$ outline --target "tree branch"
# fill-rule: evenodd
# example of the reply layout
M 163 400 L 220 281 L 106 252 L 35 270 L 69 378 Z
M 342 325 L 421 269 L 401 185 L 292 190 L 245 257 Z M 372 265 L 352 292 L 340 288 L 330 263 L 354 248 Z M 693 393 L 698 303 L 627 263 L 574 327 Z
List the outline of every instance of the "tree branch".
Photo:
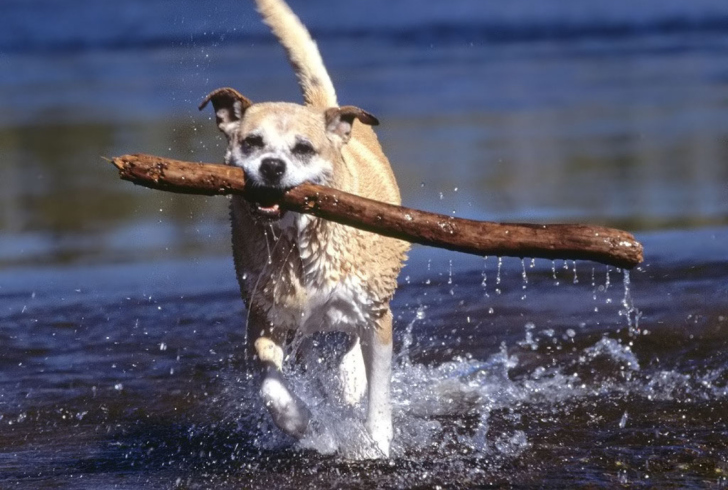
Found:
M 573 224 L 520 224 L 483 222 L 458 218 L 382 203 L 327 187 L 304 183 L 281 194 L 279 204 L 282 209 L 308 214 L 375 233 L 415 243 L 483 256 L 487 255 L 555 259 L 588 260 L 627 269 L 634 267 L 643 260 L 643 247 L 632 235 L 624 231 L 605 227 Z M 225 165 L 193 163 L 140 154 L 112 158 L 112 163 L 117 167 L 121 178 L 149 188 L 181 193 L 209 195 L 235 194 L 246 195 L 245 177 L 242 169 Z

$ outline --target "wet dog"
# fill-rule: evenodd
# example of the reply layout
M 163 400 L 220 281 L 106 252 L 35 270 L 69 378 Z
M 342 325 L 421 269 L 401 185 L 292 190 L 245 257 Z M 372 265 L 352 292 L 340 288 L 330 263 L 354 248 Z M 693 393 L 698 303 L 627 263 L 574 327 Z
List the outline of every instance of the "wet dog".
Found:
M 367 394 L 366 429 L 383 455 L 388 456 L 393 435 L 390 396 L 392 345 L 392 315 L 389 306 L 408 244 L 306 215 L 281 210 L 275 200 L 284 190 L 305 182 L 313 182 L 388 203 L 400 204 L 400 196 L 394 175 L 371 126 L 379 124 L 375 117 L 355 106 L 338 106 L 335 90 L 317 48 L 305 27 L 282 0 L 256 0 L 260 13 L 284 47 L 303 93 L 305 105 L 282 102 L 254 103 L 232 88 L 222 88 L 209 93 L 200 108 L 212 102 L 218 127 L 229 140 L 224 162 L 244 168 L 248 186 L 253 187 L 252 200 L 234 196 L 231 206 L 233 248 L 236 273 L 248 313 L 247 331 L 250 352 L 258 361 L 262 371 L 260 393 L 276 425 L 287 434 L 300 439 L 310 430 L 311 412 L 290 387 L 283 374 L 284 343 L 290 332 L 304 333 L 344 331 L 350 336 L 349 348 L 338 366 L 343 400 L 355 405 Z

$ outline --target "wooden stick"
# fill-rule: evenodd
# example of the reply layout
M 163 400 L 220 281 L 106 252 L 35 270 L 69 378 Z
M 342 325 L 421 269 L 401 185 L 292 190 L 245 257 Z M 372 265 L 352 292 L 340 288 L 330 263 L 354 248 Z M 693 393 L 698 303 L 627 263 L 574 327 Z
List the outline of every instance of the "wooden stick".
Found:
M 575 224 L 551 224 L 547 225 L 483 222 L 452 217 L 374 201 L 334 189 L 308 183 L 304 183 L 281 194 L 279 204 L 282 209 L 308 214 L 383 235 L 415 243 L 478 255 L 544 258 L 549 259 L 589 260 L 621 268 L 631 269 L 643 260 L 643 247 L 632 235 L 624 231 L 604 227 Z M 241 168 L 222 165 L 185 162 L 150 155 L 136 154 L 113 158 L 112 163 L 117 167 L 121 178 L 149 188 L 181 193 L 209 195 L 236 194 L 246 195 L 245 176 Z

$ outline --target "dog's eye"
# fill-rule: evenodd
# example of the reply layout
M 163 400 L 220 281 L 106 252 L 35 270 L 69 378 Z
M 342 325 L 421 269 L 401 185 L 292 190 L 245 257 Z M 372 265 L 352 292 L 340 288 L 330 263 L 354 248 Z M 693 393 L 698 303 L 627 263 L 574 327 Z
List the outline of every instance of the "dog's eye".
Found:
M 309 143 L 305 141 L 298 141 L 292 149 L 293 153 L 300 156 L 309 156 L 315 153 L 314 147 Z
M 242 145 L 243 150 L 247 151 L 261 148 L 264 146 L 263 137 L 256 135 L 249 135 L 243 140 Z

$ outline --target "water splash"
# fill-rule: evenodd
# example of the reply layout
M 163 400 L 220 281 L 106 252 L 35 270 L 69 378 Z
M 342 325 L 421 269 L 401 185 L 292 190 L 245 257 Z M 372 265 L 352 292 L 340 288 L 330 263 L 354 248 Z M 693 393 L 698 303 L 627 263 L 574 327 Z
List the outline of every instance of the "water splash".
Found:
M 450 447 L 460 447 L 480 454 L 509 458 L 516 457 L 531 446 L 527 436 L 516 424 L 504 429 L 502 422 L 496 432 L 491 420 L 493 414 L 505 411 L 517 420 L 530 406 L 578 401 L 593 396 L 600 396 L 615 390 L 653 397 L 669 397 L 686 380 L 675 373 L 667 373 L 652 379 L 643 376 L 635 378 L 641 371 L 639 362 L 630 347 L 610 338 L 604 338 L 582 350 L 580 364 L 586 374 L 609 361 L 619 375 L 608 382 L 587 382 L 578 375 L 548 361 L 528 368 L 527 373 L 512 377 L 513 370 L 519 366 L 518 351 L 538 351 L 539 344 L 534 335 L 535 326 L 531 321 L 525 324 L 524 340 L 518 342 L 513 354 L 503 342 L 499 350 L 484 360 L 462 357 L 432 365 L 413 363 L 410 357 L 414 325 L 425 318 L 425 308 L 420 306 L 407 326 L 401 349 L 393 366 L 392 394 L 395 428 L 392 457 L 397 458 L 411 451 L 431 450 L 441 446 L 444 456 Z M 310 407 L 316 421 L 313 432 L 297 443 L 299 447 L 314 450 L 322 454 L 336 454 L 344 459 L 361 460 L 379 456 L 364 427 L 365 403 L 355 407 L 346 406 L 338 399 L 330 386 L 332 375 L 325 372 L 327 363 L 323 362 L 308 368 L 306 373 L 292 373 L 290 378 L 296 392 Z M 542 332 L 556 342 L 562 337 L 549 330 Z M 281 439 L 273 439 L 261 445 L 266 447 L 279 443 Z M 626 426 L 628 415 L 623 415 L 618 426 Z M 572 339 L 576 334 L 572 331 L 564 336 Z M 261 439 L 271 437 L 266 432 Z
M 402 364 L 404 365 L 411 364 L 410 355 L 410 349 L 413 343 L 413 328 L 416 322 L 425 319 L 426 315 L 426 306 L 420 305 L 417 309 L 414 318 L 409 322 L 405 328 L 405 332 L 402 339 L 402 345 L 399 353 L 395 356 L 394 361 L 395 364 Z
M 592 362 L 599 357 L 604 357 L 619 364 L 625 368 L 620 371 L 627 372 L 635 372 L 640 370 L 640 365 L 637 358 L 633 352 L 630 346 L 623 345 L 617 340 L 610 338 L 603 338 L 594 345 L 585 349 L 582 361 Z
M 525 331 L 525 339 L 517 342 L 518 345 L 522 347 L 527 348 L 534 351 L 538 349 L 538 343 L 534 340 L 533 335 L 533 330 L 535 329 L 535 325 L 533 322 L 529 322 L 524 325 Z
M 639 321 L 642 314 L 634 305 L 634 304 L 631 292 L 630 271 L 626 269 L 623 272 L 624 296 L 622 301 L 622 305 L 624 309 L 619 311 L 619 315 L 625 317 L 627 321 L 627 325 L 631 336 L 638 336 L 641 332 L 639 325 Z

